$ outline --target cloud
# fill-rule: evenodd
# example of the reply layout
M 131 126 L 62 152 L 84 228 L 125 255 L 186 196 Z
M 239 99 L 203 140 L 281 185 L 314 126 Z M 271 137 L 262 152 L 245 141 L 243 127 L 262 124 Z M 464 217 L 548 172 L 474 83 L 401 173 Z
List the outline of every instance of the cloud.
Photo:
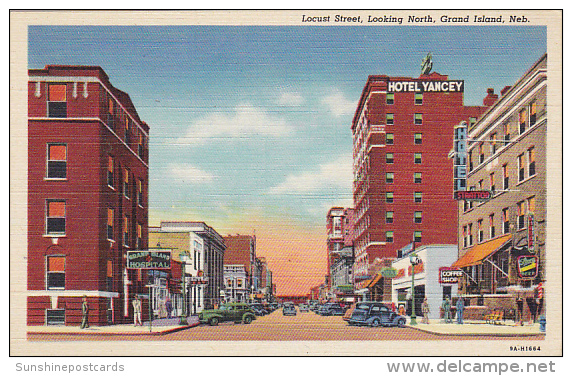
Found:
M 324 189 L 333 188 L 345 188 L 351 191 L 351 187 L 353 179 L 352 158 L 352 154 L 345 154 L 330 162 L 319 165 L 317 171 L 307 171 L 300 174 L 294 174 L 287 176 L 284 182 L 270 189 L 268 194 L 313 193 Z
M 291 92 L 283 92 L 279 98 L 278 100 L 278 104 L 284 106 L 299 106 L 303 104 L 304 103 L 304 99 L 300 94 Z
M 321 101 L 322 104 L 328 107 L 329 111 L 336 117 L 347 115 L 353 115 L 356 109 L 357 101 L 352 101 L 346 98 L 344 94 L 338 89 L 334 89 L 331 94 L 323 98 Z
M 168 166 L 168 170 L 171 177 L 186 183 L 197 184 L 204 184 L 213 182 L 215 177 L 213 174 L 209 173 L 189 164 L 181 163 L 171 164 Z
M 188 128 L 184 136 L 179 138 L 176 142 L 186 144 L 200 144 L 213 139 L 225 139 L 248 138 L 255 136 L 271 136 L 275 137 L 289 134 L 294 129 L 284 119 L 274 116 L 263 109 L 255 106 L 249 103 L 244 103 L 235 107 L 230 114 L 220 113 L 216 113 L 198 120 Z

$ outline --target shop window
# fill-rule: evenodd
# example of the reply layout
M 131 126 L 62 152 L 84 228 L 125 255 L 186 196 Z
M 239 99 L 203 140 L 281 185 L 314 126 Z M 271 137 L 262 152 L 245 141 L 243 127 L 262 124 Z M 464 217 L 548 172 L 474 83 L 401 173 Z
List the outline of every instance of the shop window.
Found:
M 415 231 L 414 234 L 414 240 L 417 244 L 418 243 L 422 242 L 422 231 Z
M 386 175 L 386 183 L 390 184 L 394 182 L 394 173 L 392 172 L 387 172 Z
M 423 115 L 420 113 L 415 113 L 414 116 L 414 124 L 418 125 L 422 125 L 423 123 Z
M 51 235 L 65 235 L 66 229 L 66 204 L 65 200 L 47 200 L 46 204 L 47 206 L 46 230 L 46 234 Z
M 417 203 L 421 203 L 422 201 L 422 192 L 414 192 L 414 202 Z
M 387 211 L 386 213 L 386 217 L 385 222 L 388 223 L 393 223 L 394 216 L 394 212 L 392 211 Z
M 414 175 L 414 183 L 420 184 L 421 182 L 422 184 L 422 173 L 420 172 L 415 172 Z
M 54 289 L 61 290 L 65 289 L 65 272 L 66 256 L 48 256 L 47 259 L 47 289 L 50 290 Z
M 527 156 L 528 154 L 528 171 L 529 177 L 532 176 L 534 176 L 536 174 L 535 163 L 535 150 L 533 146 L 532 148 L 528 149 Z
M 65 179 L 67 174 L 67 148 L 66 144 L 47 144 L 47 179 Z
M 394 134 L 392 133 L 386 133 L 386 144 L 389 145 L 393 145 L 394 143 Z
M 393 203 L 394 201 L 394 193 L 392 192 L 387 192 L 385 193 L 386 203 Z
M 423 103 L 423 93 L 415 93 L 414 101 L 415 105 L 422 105 Z
M 389 164 L 393 164 L 394 162 L 394 154 L 392 153 L 386 153 L 386 163 Z
M 389 243 L 393 243 L 394 239 L 394 235 L 393 231 L 386 231 L 386 242 Z
M 422 153 L 414 153 L 414 163 L 417 164 L 421 164 L 422 162 Z
M 392 113 L 387 113 L 386 116 L 386 124 L 389 125 L 393 125 L 394 123 L 394 114 Z
M 107 175 L 107 183 L 109 187 L 113 188 L 114 186 L 114 160 L 112 156 L 108 156 Z
M 65 309 L 50 309 L 46 310 L 46 324 L 49 325 L 65 325 Z
M 419 145 L 423 144 L 422 143 L 422 133 L 415 133 L 414 136 L 414 144 Z
M 422 211 L 415 211 L 414 214 L 414 222 L 417 223 L 422 223 Z
M 529 117 L 530 121 L 530 125 L 531 127 L 535 125 L 537 120 L 537 108 L 536 101 L 535 101 L 531 103 L 529 107 L 530 116 Z
M 110 240 L 114 240 L 114 231 L 113 227 L 114 219 L 114 209 L 108 208 L 107 211 L 107 239 Z
M 48 117 L 53 118 L 67 118 L 67 107 L 66 84 L 49 84 L 48 89 Z
M 387 93 L 386 96 L 386 104 L 389 105 L 393 105 L 395 103 L 394 100 L 394 93 Z

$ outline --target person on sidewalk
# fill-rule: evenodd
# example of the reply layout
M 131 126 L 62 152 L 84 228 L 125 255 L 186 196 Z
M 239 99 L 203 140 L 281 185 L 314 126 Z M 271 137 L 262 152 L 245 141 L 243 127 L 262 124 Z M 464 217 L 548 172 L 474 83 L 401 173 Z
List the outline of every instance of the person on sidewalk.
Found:
M 172 316 L 172 312 L 173 308 L 172 303 L 169 297 L 166 298 L 165 306 L 167 313 L 167 317 L 169 320 Z
M 460 296 L 458 296 L 456 304 L 457 316 L 457 324 L 463 324 L 464 303 L 464 299 Z
M 132 303 L 134 310 L 134 326 L 142 326 L 142 322 L 141 318 L 142 308 L 141 301 L 137 295 L 132 302 Z
M 422 323 L 429 324 L 429 317 L 428 317 L 430 312 L 429 303 L 428 305 L 427 297 L 425 297 L 421 307 L 423 316 Z
M 448 296 L 446 296 L 446 297 L 442 304 L 442 308 L 444 313 L 444 322 L 447 323 L 451 323 L 451 315 L 450 317 L 451 311 L 450 313 L 451 308 L 451 304 Z
M 88 296 L 84 295 L 82 301 L 82 307 L 81 305 L 82 313 L 82 320 L 80 325 L 80 329 L 90 328 L 89 327 L 89 306 L 87 301 L 87 297 Z

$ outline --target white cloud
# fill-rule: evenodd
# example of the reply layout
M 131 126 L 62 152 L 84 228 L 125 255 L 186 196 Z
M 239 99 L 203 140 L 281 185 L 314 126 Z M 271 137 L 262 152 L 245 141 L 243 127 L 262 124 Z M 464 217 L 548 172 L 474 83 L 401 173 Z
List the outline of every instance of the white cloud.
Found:
M 307 193 L 311 193 L 319 191 L 323 189 L 332 188 L 346 188 L 350 193 L 353 179 L 352 160 L 352 154 L 345 154 L 332 161 L 318 166 L 318 171 L 309 171 L 298 174 L 294 174 L 287 176 L 284 182 L 268 190 L 270 194 Z
M 336 117 L 339 117 L 345 115 L 353 115 L 355 112 L 357 104 L 357 101 L 352 101 L 346 98 L 344 94 L 338 89 L 333 89 L 331 94 L 323 98 L 321 101 L 322 104 L 328 107 L 329 111 Z
M 292 92 L 283 92 L 280 97 L 279 96 L 278 103 L 279 105 L 288 106 L 299 106 L 303 104 L 304 103 L 304 99 L 300 94 Z
M 196 167 L 189 164 L 181 163 L 171 164 L 168 167 L 170 176 L 178 180 L 180 180 L 186 183 L 197 184 L 210 183 L 214 180 L 215 176 L 207 171 L 204 171 Z
M 243 103 L 234 108 L 233 112 L 229 114 L 221 113 L 216 113 L 199 120 L 190 126 L 184 136 L 179 138 L 176 142 L 186 144 L 198 144 L 203 143 L 210 139 L 249 138 L 253 136 L 282 136 L 291 132 L 293 128 L 282 118 L 275 116 L 260 108 L 254 106 L 248 103 Z

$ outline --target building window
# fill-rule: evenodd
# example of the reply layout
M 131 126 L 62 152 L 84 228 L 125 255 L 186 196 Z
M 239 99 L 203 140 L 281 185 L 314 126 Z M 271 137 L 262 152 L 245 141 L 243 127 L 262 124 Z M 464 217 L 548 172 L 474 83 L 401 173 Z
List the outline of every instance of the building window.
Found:
M 394 162 L 394 154 L 392 153 L 386 153 L 386 163 L 389 164 L 393 164 Z
M 526 205 L 525 201 L 520 201 L 522 202 L 517 203 L 517 222 L 518 230 L 526 228 L 525 227 Z
M 65 325 L 65 309 L 47 309 L 46 312 L 46 325 Z
M 414 234 L 414 240 L 416 243 L 420 243 L 422 240 L 422 231 L 415 231 Z
M 478 145 L 479 159 L 479 164 L 481 164 L 483 163 L 485 159 L 483 143 L 481 143 Z
M 535 211 L 535 197 L 533 196 L 527 199 L 528 212 L 533 214 Z
M 490 235 L 490 239 L 493 239 L 496 235 L 495 231 L 494 218 L 494 214 L 490 214 L 489 217 L 489 223 Z
M 468 224 L 468 229 L 467 227 L 468 235 L 468 246 L 472 246 L 473 244 L 472 226 L 472 224 Z
M 519 183 L 525 179 L 525 173 L 524 158 L 524 154 L 520 154 L 517 158 L 518 178 Z
M 108 260 L 107 263 L 106 283 L 107 287 L 107 291 L 113 291 L 113 264 L 112 260 Z
M 472 151 L 469 151 L 467 155 L 467 157 L 469 164 L 469 172 L 473 170 L 474 167 L 473 162 L 472 155 Z
M 491 156 L 495 154 L 497 150 L 497 133 L 493 133 L 490 137 L 490 150 Z
M 125 127 L 124 132 L 125 132 L 124 136 L 125 142 L 128 146 L 130 142 L 130 130 L 129 119 L 127 115 L 125 115 Z
M 415 133 L 414 136 L 414 144 L 419 145 L 423 144 L 422 143 L 422 133 Z
M 123 178 L 122 191 L 124 196 L 129 199 L 129 170 L 127 169 L 123 169 Z
M 422 153 L 414 153 L 414 163 L 417 164 L 421 164 L 422 162 Z
M 109 187 L 113 188 L 114 186 L 114 161 L 113 157 L 109 156 L 108 157 L 107 176 L 107 183 Z
M 143 180 L 139 179 L 137 181 L 137 202 L 140 207 L 143 207 L 143 184 Z
M 536 101 L 535 101 L 531 103 L 529 107 L 530 114 L 529 119 L 530 117 L 530 125 L 531 127 L 535 125 L 537 120 L 537 110 Z
M 414 183 L 418 183 L 416 184 L 422 183 L 422 173 L 420 172 L 415 172 L 414 175 Z
M 47 179 L 65 179 L 67 175 L 67 148 L 66 144 L 48 144 L 47 159 Z
M 386 231 L 386 242 L 389 243 L 393 243 L 394 239 L 394 235 L 393 231 Z
M 392 192 L 387 192 L 385 193 L 386 203 L 393 203 L 394 201 L 394 193 Z
M 394 182 L 394 173 L 392 172 L 387 172 L 386 175 L 386 183 L 390 184 Z
M 423 93 L 415 93 L 414 101 L 415 105 L 422 105 L 423 103 Z
M 49 84 L 48 89 L 48 117 L 53 118 L 67 118 L 67 107 L 66 88 L 66 84 Z
M 483 179 L 480 179 L 478 182 L 478 190 L 483 190 Z
M 114 210 L 109 208 L 107 210 L 107 239 L 110 240 L 114 240 L 114 233 L 113 229 L 114 217 Z
M 137 249 L 141 250 L 143 248 L 142 237 L 142 226 L 139 224 L 137 224 L 137 230 L 136 228 L 137 236 L 136 245 Z
M 421 203 L 422 201 L 422 192 L 414 192 L 414 202 L 417 203 Z
M 527 113 L 526 109 L 524 109 L 520 111 L 519 116 L 519 133 L 522 134 L 525 132 L 526 128 L 526 121 Z
M 475 117 L 469 117 L 469 129 L 470 129 L 476 124 L 477 120 L 477 118 Z
M 420 113 L 415 113 L 414 116 L 414 124 L 419 125 L 421 125 L 423 122 L 423 115 Z
M 393 223 L 394 216 L 394 212 L 392 211 L 387 211 L 386 214 L 386 223 Z
M 414 222 L 417 223 L 422 223 L 422 211 L 415 211 L 414 214 Z
M 129 218 L 126 216 L 124 216 L 123 219 L 123 245 L 127 247 L 129 246 Z
M 47 289 L 61 289 L 59 290 L 65 289 L 65 270 L 66 256 L 48 256 L 47 259 Z
M 492 172 L 489 176 L 489 181 L 491 194 L 494 195 L 495 193 L 496 188 L 495 183 L 495 174 L 493 173 Z
M 504 138 L 505 144 L 510 141 L 510 127 L 509 123 L 505 123 L 503 126 Z
M 507 234 L 510 233 L 510 224 L 509 217 L 508 208 L 504 208 L 503 210 L 502 208 L 502 212 L 503 230 L 503 234 Z
M 394 123 L 394 114 L 392 113 L 387 113 L 386 116 L 386 124 L 389 125 L 393 125 Z
M 509 188 L 509 180 L 508 169 L 508 165 L 506 164 L 502 166 L 503 176 L 503 190 L 508 190 Z
M 467 226 L 463 226 L 462 230 L 463 242 L 463 246 L 465 249 L 468 245 L 467 228 Z
M 529 151 L 527 153 L 528 157 L 528 173 L 529 177 L 532 176 L 534 176 L 536 174 L 535 165 L 535 152 L 534 147 L 527 150 Z
M 386 144 L 389 145 L 393 145 L 394 143 L 394 134 L 392 133 L 386 133 Z
M 143 159 L 144 157 L 144 137 L 142 132 L 140 130 L 138 134 L 137 150 L 139 157 Z
M 65 235 L 66 229 L 66 204 L 65 200 L 47 200 L 46 234 L 51 235 Z
M 110 128 L 114 129 L 115 117 L 115 108 L 114 101 L 112 97 L 109 97 L 108 100 L 108 109 L 107 122 Z
M 477 222 L 478 240 L 479 243 L 483 242 L 484 240 L 483 220 L 479 219 Z
M 386 96 L 386 104 L 391 105 L 395 104 L 394 103 L 394 93 L 387 93 Z

